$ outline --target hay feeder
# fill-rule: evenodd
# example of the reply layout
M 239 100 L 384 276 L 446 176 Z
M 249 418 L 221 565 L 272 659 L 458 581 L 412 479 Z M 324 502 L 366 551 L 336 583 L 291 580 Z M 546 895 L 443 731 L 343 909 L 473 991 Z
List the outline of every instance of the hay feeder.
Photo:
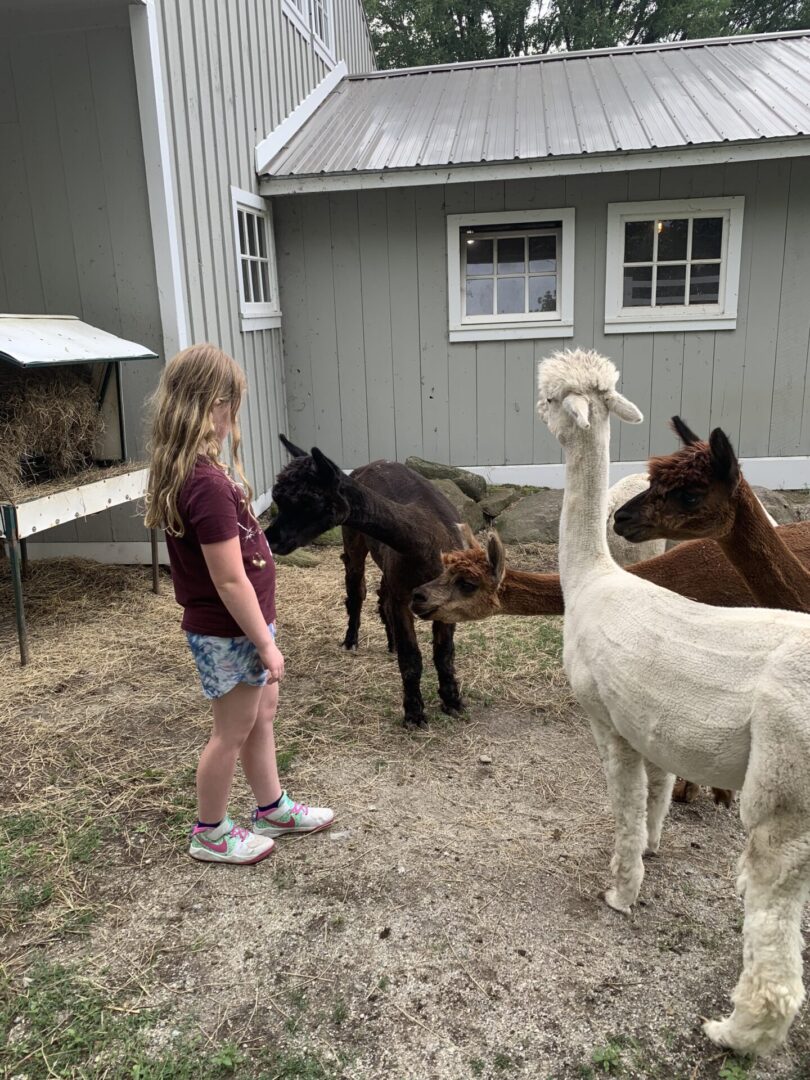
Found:
M 120 362 L 157 358 L 153 351 L 89 325 L 72 316 L 0 315 L 0 411 L 6 405 L 0 490 L 0 538 L 8 549 L 21 661 L 27 664 L 29 655 L 22 583 L 27 565 L 26 539 L 64 523 L 139 499 L 145 493 L 147 469 L 128 464 L 120 371 Z M 42 410 L 39 439 L 31 439 L 24 430 L 36 408 Z M 158 592 L 157 535 L 151 531 L 153 587 Z M 66 397 L 73 390 L 78 398 L 73 410 L 58 401 L 60 392 Z

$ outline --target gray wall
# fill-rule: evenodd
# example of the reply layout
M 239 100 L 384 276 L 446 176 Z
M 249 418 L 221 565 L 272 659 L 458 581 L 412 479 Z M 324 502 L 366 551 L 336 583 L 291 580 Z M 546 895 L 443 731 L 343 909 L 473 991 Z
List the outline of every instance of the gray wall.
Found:
M 72 314 L 106 330 L 148 346 L 160 356 L 162 334 L 155 275 L 128 13 L 125 4 L 66 9 L 44 20 L 33 13 L 3 16 L 0 26 L 0 311 L 18 313 Z M 143 401 L 158 379 L 160 360 L 123 365 L 125 417 L 130 455 L 144 456 Z M 47 533 L 50 543 L 75 539 L 143 539 L 145 534 L 128 507 Z
M 160 34 L 183 260 L 184 287 L 192 341 L 211 340 L 230 352 L 246 370 L 250 389 L 242 417 L 246 469 L 256 494 L 268 491 L 283 460 L 277 433 L 286 429 L 281 330 L 240 332 L 230 185 L 258 193 L 253 150 L 330 71 L 312 46 L 282 13 L 280 0 L 160 0 Z M 367 69 L 371 55 L 360 0 L 335 0 L 336 40 L 351 70 Z
M 622 371 L 622 389 L 646 414 L 641 426 L 619 425 L 614 436 L 614 458 L 634 461 L 674 448 L 667 419 L 679 411 L 700 434 L 722 425 L 745 456 L 810 454 L 810 393 L 805 394 L 810 328 L 810 159 L 801 159 L 534 180 L 465 184 L 285 197 L 276 200 L 277 246 L 284 312 L 285 366 L 291 438 L 307 447 L 316 443 L 348 468 L 377 457 L 404 458 L 411 453 L 468 466 L 559 462 L 560 449 L 535 414 L 534 363 L 557 347 L 594 347 L 612 357 Z M 603 333 L 607 202 L 713 195 L 746 196 L 738 324 L 736 331 L 609 335 Z M 572 339 L 448 344 L 446 213 L 576 207 L 575 335 Z

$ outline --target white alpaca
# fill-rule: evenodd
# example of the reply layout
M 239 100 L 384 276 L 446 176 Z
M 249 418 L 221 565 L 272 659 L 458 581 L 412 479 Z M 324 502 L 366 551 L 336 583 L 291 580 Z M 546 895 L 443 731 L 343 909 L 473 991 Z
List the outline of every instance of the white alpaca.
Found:
M 622 566 L 626 566 L 655 557 L 666 550 L 667 543 L 666 539 L 654 539 L 634 544 L 614 531 L 614 512 L 633 498 L 649 488 L 649 476 L 644 473 L 635 473 L 622 478 L 609 488 L 607 504 L 607 541 L 612 556 Z
M 560 531 L 560 573 L 565 602 L 563 663 L 574 692 L 588 715 L 605 770 L 616 826 L 613 885 L 604 896 L 609 906 L 628 914 L 642 884 L 644 848 L 657 851 L 675 772 L 706 785 L 741 790 L 740 813 L 749 838 L 739 864 L 738 886 L 745 899 L 743 970 L 732 996 L 734 1010 L 724 1021 L 706 1021 L 704 1028 L 711 1040 L 742 1053 L 765 1053 L 782 1043 L 803 1000 L 800 920 L 810 887 L 810 615 L 762 609 L 722 609 L 699 604 L 626 573 L 611 559 L 605 537 L 609 451 L 609 412 L 630 423 L 643 419 L 637 407 L 615 391 L 618 373 L 612 363 L 594 352 L 557 353 L 540 365 L 538 410 L 566 452 L 566 483 Z

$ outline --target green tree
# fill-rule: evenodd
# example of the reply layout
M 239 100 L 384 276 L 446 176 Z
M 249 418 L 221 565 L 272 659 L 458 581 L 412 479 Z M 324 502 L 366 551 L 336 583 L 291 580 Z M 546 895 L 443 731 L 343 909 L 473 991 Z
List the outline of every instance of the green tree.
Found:
M 689 0 L 472 0 L 365 0 L 380 68 L 391 68 L 543 53 L 553 49 L 586 49 L 735 34 L 774 31 L 810 27 L 810 0 Z

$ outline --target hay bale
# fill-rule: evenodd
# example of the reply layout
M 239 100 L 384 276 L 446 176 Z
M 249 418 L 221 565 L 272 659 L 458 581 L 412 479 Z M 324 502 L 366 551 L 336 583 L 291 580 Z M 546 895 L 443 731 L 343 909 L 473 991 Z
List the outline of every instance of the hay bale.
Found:
M 94 447 L 103 431 L 103 420 L 97 406 L 96 394 L 90 382 L 74 369 L 28 371 L 5 381 L 0 392 L 0 487 L 12 496 L 15 491 L 39 480 L 73 475 L 92 463 Z

